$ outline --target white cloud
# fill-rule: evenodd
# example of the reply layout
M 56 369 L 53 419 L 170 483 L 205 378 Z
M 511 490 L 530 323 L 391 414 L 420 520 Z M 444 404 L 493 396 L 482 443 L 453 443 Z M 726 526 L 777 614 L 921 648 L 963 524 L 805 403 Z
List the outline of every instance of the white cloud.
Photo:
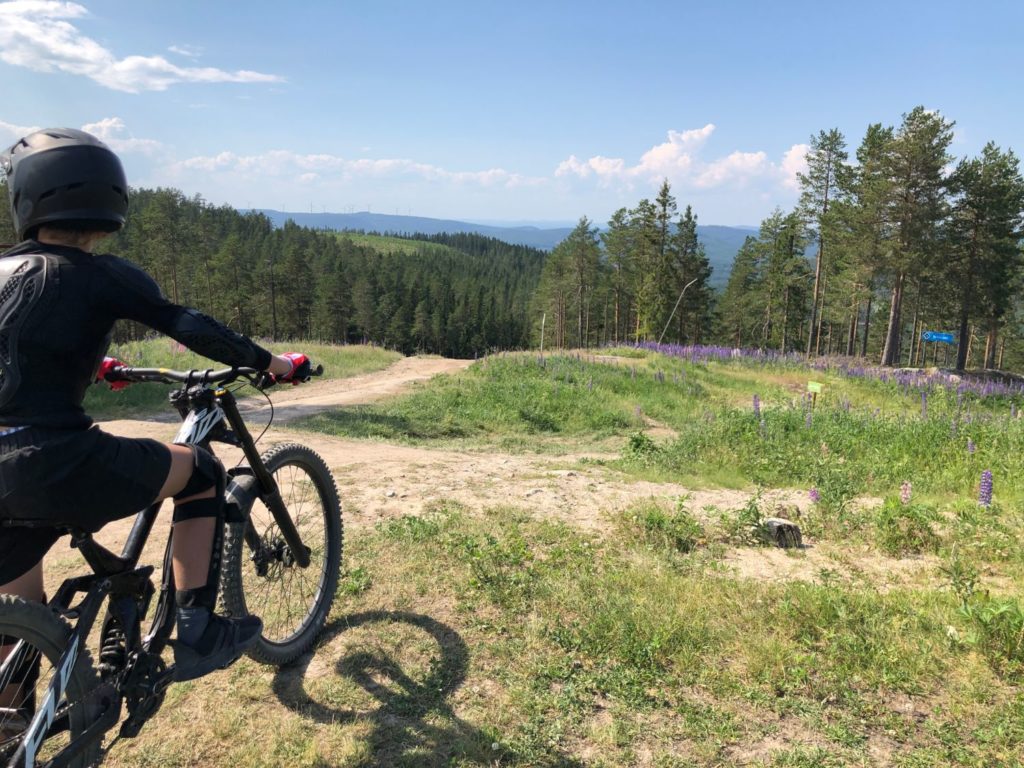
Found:
M 151 154 L 160 149 L 162 145 L 157 141 L 149 139 L 142 139 L 121 136 L 125 131 L 125 125 L 122 119 L 118 117 L 109 117 L 96 122 L 83 125 L 82 130 L 92 134 L 104 142 L 116 152 L 138 152 L 146 154 Z
M 754 177 L 762 176 L 770 165 L 764 152 L 745 152 L 735 151 L 727 156 L 713 161 L 701 170 L 694 180 L 695 187 L 710 188 L 717 187 L 729 182 L 745 183 Z
M 810 148 L 807 144 L 802 143 L 793 145 L 785 154 L 779 168 L 782 178 L 782 185 L 789 189 L 795 190 L 799 189 L 799 181 L 798 174 L 806 174 L 808 168 L 806 156 Z
M 707 189 L 729 185 L 743 186 L 757 179 L 774 179 L 789 189 L 795 189 L 795 173 L 803 168 L 803 155 L 806 151 L 806 145 L 795 145 L 787 151 L 778 164 L 771 162 L 764 151 L 735 151 L 722 157 L 706 160 L 701 154 L 717 127 L 710 122 L 701 128 L 682 131 L 668 130 L 667 140 L 644 151 L 635 165 L 629 165 L 623 158 L 612 158 L 599 155 L 583 160 L 573 155 L 556 166 L 555 177 L 576 177 L 596 180 L 599 186 L 622 184 L 630 189 L 636 180 L 656 184 L 665 179 L 676 185 Z
M 61 72 L 87 77 L 108 88 L 133 93 L 149 90 L 162 91 L 177 83 L 189 82 L 198 83 L 273 83 L 284 81 L 278 76 L 245 70 L 227 71 L 211 67 L 179 67 L 162 56 L 133 55 L 121 58 L 78 30 L 71 21 L 88 15 L 87 9 L 78 3 L 55 0 L 12 0 L 0 3 L 0 60 L 12 65 L 43 72 Z
M 544 183 L 544 179 L 528 177 L 499 168 L 476 171 L 451 171 L 438 166 L 400 158 L 373 159 L 369 158 L 349 159 L 329 154 L 301 154 L 286 150 L 272 150 L 256 155 L 241 155 L 228 151 L 213 155 L 188 158 L 173 165 L 170 169 L 173 174 L 178 175 L 196 171 L 256 175 L 266 178 L 292 178 L 299 172 L 298 179 L 303 182 L 340 180 L 345 181 L 355 178 L 370 178 L 379 179 L 401 177 L 492 187 L 520 187 Z
M 25 136 L 38 130 L 38 127 L 21 126 L 0 120 L 0 136 L 6 142 L 13 142 L 18 140 Z
M 199 58 L 202 54 L 202 50 L 199 46 L 185 45 L 170 45 L 167 50 L 170 52 L 190 58 Z

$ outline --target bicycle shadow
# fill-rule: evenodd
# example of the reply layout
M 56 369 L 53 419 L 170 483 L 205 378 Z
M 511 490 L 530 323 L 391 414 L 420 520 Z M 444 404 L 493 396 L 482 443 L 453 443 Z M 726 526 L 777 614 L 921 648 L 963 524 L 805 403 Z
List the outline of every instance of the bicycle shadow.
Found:
M 404 623 L 418 628 L 432 637 L 440 651 L 440 657 L 431 659 L 427 675 L 421 680 L 412 679 L 395 660 L 384 654 L 367 651 L 348 652 L 334 664 L 337 674 L 353 681 L 378 702 L 379 706 L 373 711 L 329 707 L 311 698 L 306 692 L 304 684 L 315 654 L 309 654 L 287 668 L 278 670 L 271 685 L 282 704 L 299 714 L 325 724 L 371 723 L 369 736 L 370 756 L 356 764 L 361 768 L 407 765 L 425 766 L 448 765 L 456 758 L 487 766 L 514 765 L 524 759 L 514 751 L 500 746 L 496 749 L 491 736 L 459 718 L 447 700 L 465 681 L 470 655 L 464 641 L 452 628 L 426 615 L 397 611 L 368 611 L 333 621 L 326 626 L 320 642 L 320 650 L 344 632 L 376 622 Z M 556 768 L 582 768 L 583 763 L 553 751 L 539 762 L 534 757 L 531 764 Z

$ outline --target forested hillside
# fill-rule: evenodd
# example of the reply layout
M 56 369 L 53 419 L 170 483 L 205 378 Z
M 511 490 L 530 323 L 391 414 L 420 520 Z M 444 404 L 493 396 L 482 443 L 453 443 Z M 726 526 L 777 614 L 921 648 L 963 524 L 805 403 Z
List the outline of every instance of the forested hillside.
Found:
M 171 189 L 133 190 L 128 226 L 103 244 L 103 249 L 135 261 L 153 275 L 171 300 L 201 308 L 246 334 L 277 339 L 298 338 L 338 342 L 371 341 L 406 352 L 421 351 L 468 358 L 492 349 L 520 349 L 530 343 L 526 310 L 539 278 L 545 252 L 472 234 L 430 236 L 426 242 L 410 240 L 393 249 L 360 245 L 342 234 L 318 231 L 288 223 L 277 229 L 263 214 L 241 214 L 231 207 L 216 207 Z M 2 205 L 0 240 L 13 241 L 7 205 Z M 125 327 L 121 333 L 142 333 L 142 329 Z

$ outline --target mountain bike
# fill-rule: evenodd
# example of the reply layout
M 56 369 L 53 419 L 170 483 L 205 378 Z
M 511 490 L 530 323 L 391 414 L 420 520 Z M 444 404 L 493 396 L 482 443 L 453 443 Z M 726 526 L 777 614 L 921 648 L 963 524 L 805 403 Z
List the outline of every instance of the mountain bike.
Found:
M 11 650 L 0 666 L 0 763 L 9 768 L 90 766 L 99 759 L 102 737 L 120 721 L 119 737 L 132 738 L 159 709 L 175 672 L 163 659 L 174 627 L 175 609 L 170 536 L 165 549 L 158 596 L 153 583 L 154 565 L 138 565 L 161 503 L 139 512 L 120 556 L 101 546 L 89 533 L 69 525 L 64 528 L 93 573 L 65 580 L 46 606 L 12 596 L 0 596 L 0 642 Z M 282 666 L 310 650 L 323 628 L 334 598 L 341 566 L 343 535 L 340 505 L 335 483 L 323 459 L 307 446 L 292 443 L 275 446 L 261 454 L 240 414 L 231 384 L 251 385 L 263 393 L 274 381 L 268 374 L 248 368 L 196 371 L 117 367 L 107 380 L 178 383 L 169 400 L 183 420 L 174 442 L 209 447 L 213 441 L 240 448 L 244 458 L 228 472 L 220 595 L 226 615 L 259 615 L 263 621 L 262 636 L 247 653 L 258 661 Z M 95 666 L 86 644 L 103 607 L 107 606 L 99 633 L 99 662 Z M 3 521 L 7 525 L 32 525 L 33 521 Z

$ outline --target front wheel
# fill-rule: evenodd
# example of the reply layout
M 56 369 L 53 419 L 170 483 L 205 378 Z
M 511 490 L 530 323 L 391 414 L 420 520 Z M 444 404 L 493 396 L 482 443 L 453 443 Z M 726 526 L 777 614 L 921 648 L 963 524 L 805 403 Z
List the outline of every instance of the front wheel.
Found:
M 297 565 L 271 511 L 260 498 L 255 499 L 247 523 L 227 524 L 221 578 L 222 596 L 225 608 L 234 616 L 253 614 L 261 618 L 264 624 L 261 640 L 249 650 L 249 655 L 257 661 L 277 665 L 289 663 L 307 651 L 315 642 L 325 623 L 336 592 L 342 559 L 343 531 L 339 498 L 333 478 L 323 459 L 308 447 L 296 444 L 274 446 L 260 457 L 262 462 L 275 479 L 285 506 L 310 556 L 310 563 L 305 569 Z

